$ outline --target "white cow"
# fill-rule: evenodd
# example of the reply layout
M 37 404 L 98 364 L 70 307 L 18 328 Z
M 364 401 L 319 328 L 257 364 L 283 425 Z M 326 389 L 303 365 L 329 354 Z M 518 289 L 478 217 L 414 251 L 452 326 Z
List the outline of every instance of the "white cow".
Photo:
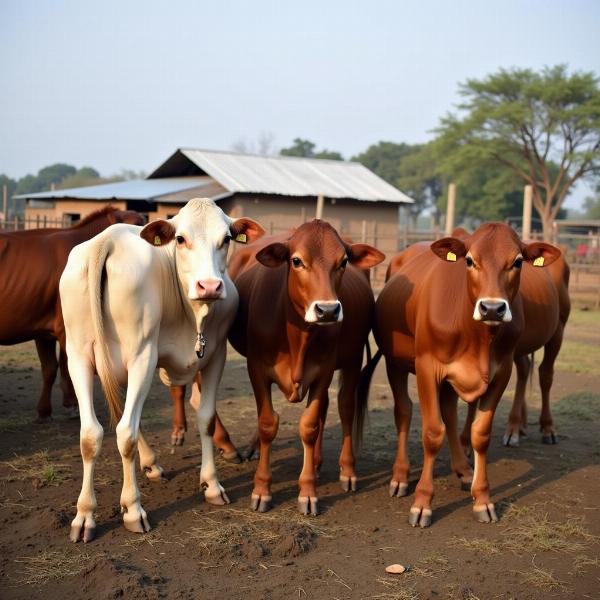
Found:
M 162 470 L 156 463 L 156 456 L 140 434 L 140 417 L 156 366 L 160 367 L 161 380 L 167 385 L 187 385 L 199 369 L 202 377 L 202 402 L 196 409 L 202 447 L 200 480 L 207 501 L 216 504 L 228 503 L 228 499 L 217 478 L 211 437 L 214 426 L 216 391 L 225 363 L 227 333 L 237 309 L 238 294 L 226 271 L 227 250 L 231 239 L 243 242 L 255 240 L 265 232 L 251 219 L 232 220 L 209 199 L 192 199 L 172 219 L 155 221 L 145 226 L 113 225 L 91 240 L 73 248 L 60 282 L 60 293 L 65 325 L 69 368 L 78 400 L 81 420 L 80 443 L 83 465 L 83 482 L 70 535 L 72 541 L 93 539 L 95 532 L 94 510 L 97 506 L 93 484 L 94 464 L 101 448 L 103 429 L 96 417 L 93 404 L 93 377 L 96 369 L 102 383 L 116 431 L 118 447 L 122 457 L 124 478 L 120 502 L 125 526 L 129 531 L 144 532 L 150 529 L 147 515 L 141 505 L 134 464 L 135 450 L 139 449 L 141 466 L 152 476 L 161 476 Z M 120 386 L 127 386 L 124 408 L 120 394 Z

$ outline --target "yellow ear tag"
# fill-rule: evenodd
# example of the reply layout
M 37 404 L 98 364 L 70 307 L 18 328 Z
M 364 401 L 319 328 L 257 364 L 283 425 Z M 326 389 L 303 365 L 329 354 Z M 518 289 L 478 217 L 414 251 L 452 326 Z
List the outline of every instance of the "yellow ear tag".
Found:
M 452 262 L 456 262 L 457 258 L 455 253 L 451 252 L 448 252 L 447 255 L 446 260 Z
M 545 260 L 543 256 L 539 256 L 541 257 L 536 258 L 533 263 L 533 266 L 539 267 L 543 267 L 544 266 L 544 262 Z
M 159 246 L 163 244 L 162 243 L 160 236 L 158 236 L 158 235 L 154 237 L 154 244 L 155 246 Z
M 240 243 L 247 243 L 247 238 L 246 234 L 242 233 L 241 233 L 236 236 L 235 241 L 236 241 Z

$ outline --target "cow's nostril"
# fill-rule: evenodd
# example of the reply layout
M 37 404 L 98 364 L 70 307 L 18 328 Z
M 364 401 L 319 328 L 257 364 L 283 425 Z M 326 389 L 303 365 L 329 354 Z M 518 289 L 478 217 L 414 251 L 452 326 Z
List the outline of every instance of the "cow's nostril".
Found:
M 507 307 L 506 303 L 501 303 L 499 307 L 497 309 L 497 314 L 500 316 L 504 315 L 506 312 Z
M 488 312 L 488 307 L 484 302 L 480 302 L 479 309 L 479 310 L 482 315 L 482 316 L 486 316 Z

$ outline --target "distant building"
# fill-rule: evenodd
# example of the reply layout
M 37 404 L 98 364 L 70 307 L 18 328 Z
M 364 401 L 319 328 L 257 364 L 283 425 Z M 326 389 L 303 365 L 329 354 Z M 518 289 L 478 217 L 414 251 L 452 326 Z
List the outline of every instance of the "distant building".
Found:
M 277 156 L 263 156 L 221 151 L 179 149 L 144 180 L 135 180 L 16 196 L 26 201 L 25 217 L 29 224 L 49 220 L 75 221 L 109 203 L 119 208 L 136 210 L 146 215 L 151 220 L 173 216 L 190 199 L 196 197 L 211 197 L 231 217 L 247 216 L 260 222 L 270 234 L 296 226 L 315 217 L 317 213 L 318 197 L 322 197 L 322 217 L 344 234 L 378 245 L 382 251 L 389 253 L 397 251 L 399 208 L 414 201 L 361 164 L 352 162 Z

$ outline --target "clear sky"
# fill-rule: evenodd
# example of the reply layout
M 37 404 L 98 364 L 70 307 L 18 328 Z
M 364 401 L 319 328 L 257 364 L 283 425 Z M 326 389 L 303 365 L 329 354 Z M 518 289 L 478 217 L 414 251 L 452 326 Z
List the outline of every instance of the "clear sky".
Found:
M 288 146 L 294 137 L 302 137 L 349 157 L 380 140 L 415 143 L 430 139 L 440 117 L 457 103 L 457 84 L 469 78 L 479 78 L 502 67 L 532 67 L 568 63 L 572 69 L 600 72 L 600 0 L 529 0 L 367 1 L 163 0 L 0 0 L 0 172 L 16 178 L 55 162 L 94 166 L 105 176 L 124 168 L 151 171 L 179 146 L 229 150 L 240 139 L 254 144 L 263 131 L 272 133 L 276 147 Z M 585 190 L 580 190 L 568 204 L 575 205 Z

